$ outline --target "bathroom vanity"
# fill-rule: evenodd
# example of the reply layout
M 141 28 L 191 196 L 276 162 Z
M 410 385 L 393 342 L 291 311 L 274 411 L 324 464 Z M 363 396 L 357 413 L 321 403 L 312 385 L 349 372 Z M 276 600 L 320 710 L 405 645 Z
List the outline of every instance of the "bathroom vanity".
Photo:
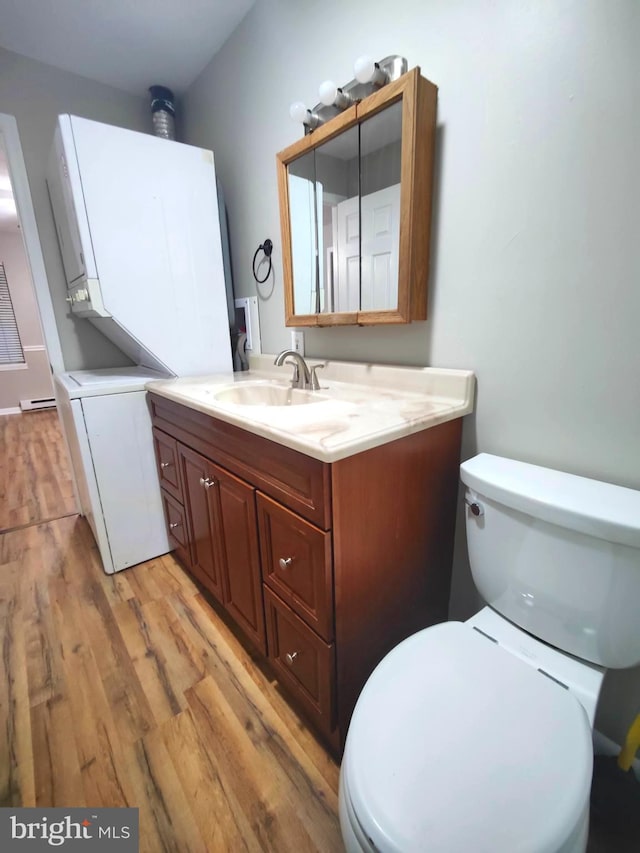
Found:
M 273 369 L 266 358 L 254 360 L 250 373 L 158 382 L 147 385 L 162 498 L 171 546 L 183 566 L 198 580 L 256 650 L 268 660 L 282 687 L 336 753 L 341 752 L 357 696 L 374 667 L 393 646 L 415 631 L 446 618 L 449 597 L 462 416 L 473 409 L 474 378 L 470 372 L 327 363 L 319 392 L 292 392 L 285 369 Z

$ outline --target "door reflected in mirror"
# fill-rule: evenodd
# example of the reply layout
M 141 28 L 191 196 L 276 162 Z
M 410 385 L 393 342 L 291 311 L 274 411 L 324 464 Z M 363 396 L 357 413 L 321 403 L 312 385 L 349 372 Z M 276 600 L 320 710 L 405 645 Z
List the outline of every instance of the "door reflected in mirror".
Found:
M 398 273 L 400 224 L 402 104 L 398 102 L 360 123 L 360 225 L 361 283 L 360 310 L 367 311 L 388 310 L 396 308 L 398 301 Z

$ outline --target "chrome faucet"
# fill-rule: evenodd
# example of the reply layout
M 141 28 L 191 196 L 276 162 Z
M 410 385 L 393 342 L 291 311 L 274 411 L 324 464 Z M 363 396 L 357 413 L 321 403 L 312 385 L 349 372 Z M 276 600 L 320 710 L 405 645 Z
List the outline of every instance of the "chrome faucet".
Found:
M 275 366 L 282 366 L 284 363 L 293 365 L 294 369 L 291 385 L 293 388 L 306 389 L 311 387 L 311 375 L 307 364 L 304 359 L 298 352 L 291 350 L 284 350 L 277 355 L 274 362 Z

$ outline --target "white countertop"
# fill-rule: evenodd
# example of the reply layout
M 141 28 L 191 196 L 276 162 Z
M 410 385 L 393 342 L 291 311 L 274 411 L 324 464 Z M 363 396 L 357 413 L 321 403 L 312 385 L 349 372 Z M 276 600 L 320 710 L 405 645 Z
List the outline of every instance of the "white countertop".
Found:
M 274 355 L 251 356 L 250 371 L 147 382 L 147 390 L 326 462 L 332 462 L 465 415 L 473 410 L 475 378 L 471 371 L 434 368 L 418 368 L 330 361 L 308 357 L 306 361 L 310 366 L 320 363 L 327 365 L 318 374 L 321 389 L 316 393 L 321 400 L 310 404 L 289 406 L 244 405 L 216 400 L 215 393 L 241 383 L 274 382 L 288 386 L 292 375 L 291 366 L 274 367 Z

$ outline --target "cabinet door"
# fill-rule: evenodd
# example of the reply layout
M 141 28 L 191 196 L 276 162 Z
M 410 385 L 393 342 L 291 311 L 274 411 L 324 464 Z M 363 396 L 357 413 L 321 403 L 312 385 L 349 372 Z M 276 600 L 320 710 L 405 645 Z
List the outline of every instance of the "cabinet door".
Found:
M 259 555 L 255 489 L 217 466 L 211 466 L 216 483 L 216 521 L 222 554 L 224 601 L 226 609 L 261 651 L 266 654 L 266 641 Z
M 222 582 L 221 562 L 222 558 L 219 537 L 216 521 L 215 488 L 216 479 L 212 464 L 199 454 L 181 445 L 177 445 L 181 471 L 188 530 L 192 572 L 196 578 L 207 587 L 216 598 L 222 602 L 224 598 Z

